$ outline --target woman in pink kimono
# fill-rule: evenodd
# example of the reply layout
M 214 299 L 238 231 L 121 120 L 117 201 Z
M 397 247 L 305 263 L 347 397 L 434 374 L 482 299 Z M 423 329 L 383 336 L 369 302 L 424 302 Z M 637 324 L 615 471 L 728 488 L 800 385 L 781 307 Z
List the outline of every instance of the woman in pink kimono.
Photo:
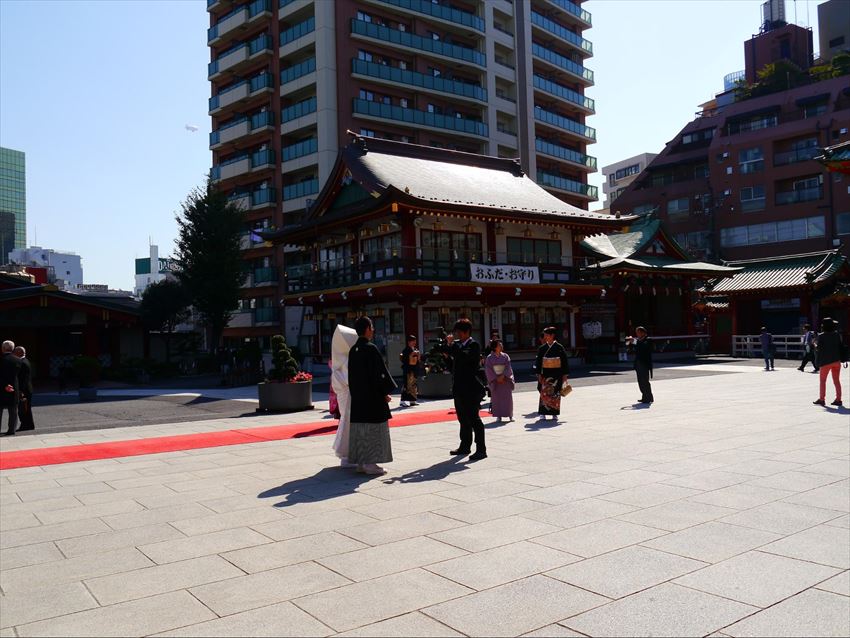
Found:
M 512 370 L 510 357 L 504 353 L 503 342 L 495 338 L 490 345 L 491 353 L 485 358 L 485 371 L 491 394 L 491 411 L 493 416 L 497 418 L 497 422 L 501 422 L 503 418 L 513 421 L 513 404 L 512 393 L 515 387 L 514 375 Z

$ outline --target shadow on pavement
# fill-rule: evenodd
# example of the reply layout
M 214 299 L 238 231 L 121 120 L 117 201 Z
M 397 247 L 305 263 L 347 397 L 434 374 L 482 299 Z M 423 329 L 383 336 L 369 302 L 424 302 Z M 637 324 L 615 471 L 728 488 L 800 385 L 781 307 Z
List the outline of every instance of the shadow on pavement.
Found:
M 360 485 L 376 478 L 376 477 L 358 473 L 338 467 L 322 468 L 311 477 L 300 478 L 262 492 L 257 497 L 261 499 L 283 497 L 280 502 L 274 503 L 274 507 L 286 507 L 300 503 L 315 502 L 331 499 L 355 492 Z
M 620 410 L 641 410 L 650 408 L 651 404 L 647 403 L 642 403 L 638 402 L 631 405 L 625 406 L 620 408 Z
M 387 484 L 402 483 L 412 483 L 436 480 L 440 480 L 450 475 L 450 474 L 468 469 L 466 464 L 462 463 L 463 457 L 457 456 L 447 460 L 433 465 L 427 468 L 412 471 L 403 475 L 390 478 L 383 482 Z
M 534 430 L 549 429 L 557 427 L 563 423 L 558 419 L 553 420 L 540 418 L 538 420 L 530 423 L 526 423 L 524 427 L 527 430 Z

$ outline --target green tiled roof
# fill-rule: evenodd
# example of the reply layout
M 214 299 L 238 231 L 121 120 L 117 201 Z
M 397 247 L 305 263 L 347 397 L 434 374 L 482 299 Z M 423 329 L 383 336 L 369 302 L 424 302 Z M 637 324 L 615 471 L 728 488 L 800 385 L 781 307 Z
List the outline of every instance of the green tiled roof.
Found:
M 708 288 L 712 294 L 720 294 L 739 293 L 751 291 L 816 285 L 825 282 L 833 277 L 843 269 L 848 269 L 847 259 L 836 250 L 755 260 L 727 262 L 727 266 L 741 267 L 742 271 L 730 278 L 717 280 L 711 283 Z

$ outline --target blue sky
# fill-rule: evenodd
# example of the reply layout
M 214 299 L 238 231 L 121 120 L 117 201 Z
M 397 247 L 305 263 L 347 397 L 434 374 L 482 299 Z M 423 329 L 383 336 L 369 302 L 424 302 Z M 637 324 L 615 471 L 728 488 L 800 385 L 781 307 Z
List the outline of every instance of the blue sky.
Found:
M 74 251 L 82 256 L 85 282 L 133 289 L 133 258 L 147 256 L 148 238 L 160 246 L 160 255 L 170 254 L 176 234 L 175 213 L 188 192 L 201 182 L 210 165 L 206 32 L 209 25 L 205 0 L 0 0 L 0 145 L 24 151 L 27 156 L 28 242 L 51 248 Z M 584 35 L 594 43 L 594 56 L 587 64 L 595 73 L 596 85 L 586 93 L 596 100 L 597 114 L 587 122 L 597 129 L 598 142 L 587 150 L 603 166 L 645 151 L 658 152 L 713 94 L 722 89 L 723 75 L 743 68 L 743 41 L 759 30 L 761 0 L 591 0 L 584 5 L 593 15 L 594 28 Z M 787 20 L 816 28 L 817 0 L 786 0 Z M 591 183 L 601 186 L 601 174 L 591 176 Z M 201 127 L 194 133 L 185 130 L 186 123 Z

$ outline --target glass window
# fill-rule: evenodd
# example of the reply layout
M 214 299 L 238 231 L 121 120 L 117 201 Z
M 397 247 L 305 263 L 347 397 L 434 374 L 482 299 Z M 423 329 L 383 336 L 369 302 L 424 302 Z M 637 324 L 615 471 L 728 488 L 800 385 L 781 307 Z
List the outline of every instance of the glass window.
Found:
M 776 224 L 772 222 L 770 223 L 752 225 L 748 227 L 748 243 L 752 245 L 755 244 L 772 243 L 776 241 Z
M 837 215 L 837 234 L 842 235 L 846 234 L 850 234 L 850 212 L 845 212 Z
M 357 11 L 357 19 L 361 21 L 371 23 L 372 21 L 372 16 L 362 11 Z
M 369 62 L 373 62 L 373 55 L 369 52 L 363 50 L 359 50 L 358 53 L 358 59 Z
M 560 240 L 533 239 L 529 238 L 507 237 L 508 261 L 513 263 L 558 265 L 562 263 L 562 249 Z
M 667 210 L 668 214 L 671 214 L 687 212 L 689 211 L 690 204 L 690 200 L 687 196 L 682 198 L 680 198 L 668 201 L 667 206 Z
M 359 94 L 359 99 L 370 101 L 374 101 L 374 92 L 363 89 L 360 89 Z
M 747 244 L 747 230 L 746 226 L 741 227 L 725 228 L 721 230 L 721 244 L 726 247 L 740 246 Z
M 811 217 L 807 219 L 807 234 L 808 238 L 825 237 L 825 228 L 824 217 Z

